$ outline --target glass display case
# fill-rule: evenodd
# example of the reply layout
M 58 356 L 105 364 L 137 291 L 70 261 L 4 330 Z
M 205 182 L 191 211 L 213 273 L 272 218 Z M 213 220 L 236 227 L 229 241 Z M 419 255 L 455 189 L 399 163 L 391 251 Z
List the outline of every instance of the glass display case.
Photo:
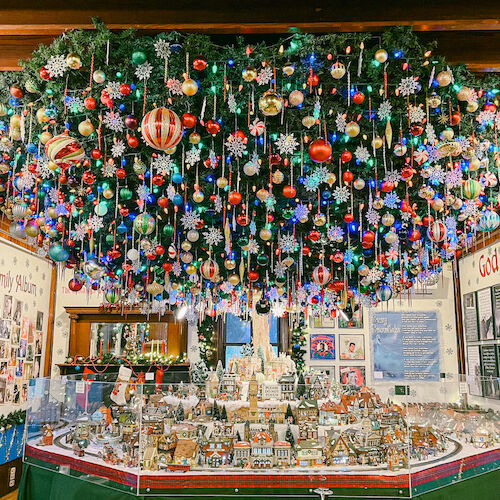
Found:
M 338 385 L 320 372 L 312 372 L 303 377 L 285 373 L 272 380 L 251 374 L 247 376 L 212 372 L 205 373 L 203 384 L 163 384 L 159 379 L 142 383 L 121 374 L 115 383 L 72 377 L 60 379 L 33 379 L 30 384 L 24 460 L 28 463 L 126 492 L 147 496 L 169 496 L 204 493 L 234 495 L 309 494 L 317 489 L 321 494 L 360 497 L 386 496 L 408 498 L 500 467 L 500 416 L 491 409 L 468 405 L 460 377 L 449 375 L 436 384 L 356 386 Z

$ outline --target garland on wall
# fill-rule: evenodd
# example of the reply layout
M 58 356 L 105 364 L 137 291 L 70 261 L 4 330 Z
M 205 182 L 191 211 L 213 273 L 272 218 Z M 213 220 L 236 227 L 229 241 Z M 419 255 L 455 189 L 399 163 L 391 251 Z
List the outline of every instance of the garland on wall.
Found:
M 437 283 L 443 261 L 454 259 L 478 232 L 498 228 L 498 143 L 497 80 L 490 75 L 479 80 L 462 66 L 451 67 L 406 28 L 396 28 L 376 38 L 369 34 L 293 35 L 274 45 L 247 45 L 240 37 L 233 46 L 217 46 L 208 36 L 162 33 L 154 37 L 139 36 L 132 30 L 114 33 L 97 21 L 95 30 L 67 32 L 48 47 L 41 46 L 19 72 L 0 75 L 1 149 L 4 157 L 0 169 L 2 211 L 11 221 L 10 234 L 38 245 L 40 253 L 73 270 L 69 289 L 103 289 L 106 302 L 124 308 L 139 307 L 145 313 L 185 307 L 190 320 L 227 313 L 247 314 L 250 307 L 279 316 L 291 311 L 326 315 L 354 309 L 354 303 L 370 306 L 402 294 L 411 287 Z

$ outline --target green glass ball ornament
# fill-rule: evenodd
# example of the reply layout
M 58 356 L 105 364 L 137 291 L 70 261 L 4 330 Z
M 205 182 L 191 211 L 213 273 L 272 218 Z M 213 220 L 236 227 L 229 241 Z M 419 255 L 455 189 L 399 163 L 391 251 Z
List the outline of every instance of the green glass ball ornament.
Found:
M 262 254 L 257 256 L 257 262 L 261 267 L 265 267 L 268 265 L 269 261 L 268 257 L 265 255 Z
M 172 225 L 168 224 L 166 224 L 163 228 L 163 230 L 162 231 L 164 236 L 172 236 L 174 233 L 174 228 Z
M 142 51 L 134 51 L 132 55 L 132 62 L 137 65 L 138 65 L 142 64 L 146 62 L 147 58 L 146 54 Z
M 133 192 L 128 188 L 121 188 L 120 191 L 120 198 L 125 201 L 129 200 L 132 198 L 133 194 Z
M 113 234 L 110 234 L 106 235 L 106 241 L 108 244 L 112 244 L 114 241 L 114 236 Z

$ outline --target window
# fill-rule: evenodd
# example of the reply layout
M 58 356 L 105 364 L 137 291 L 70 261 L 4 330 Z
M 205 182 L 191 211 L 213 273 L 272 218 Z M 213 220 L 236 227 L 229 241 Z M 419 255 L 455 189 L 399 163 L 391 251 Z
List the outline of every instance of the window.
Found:
M 226 368 L 234 355 L 239 356 L 243 345 L 251 342 L 252 330 L 251 321 L 246 321 L 232 314 L 228 314 L 223 328 L 224 344 L 223 358 Z M 279 326 L 279 318 L 275 317 L 271 315 L 270 332 L 270 341 L 274 351 L 278 354 L 279 350 L 280 337 Z

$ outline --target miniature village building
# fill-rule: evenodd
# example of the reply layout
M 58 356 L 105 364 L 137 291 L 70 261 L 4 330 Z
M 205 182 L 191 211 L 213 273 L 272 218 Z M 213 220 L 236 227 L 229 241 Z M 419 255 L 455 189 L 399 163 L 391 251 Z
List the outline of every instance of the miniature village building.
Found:
M 323 447 L 318 441 L 314 440 L 301 440 L 296 447 L 296 465 L 299 467 L 317 467 L 323 465 Z
M 281 399 L 287 401 L 291 401 L 295 400 L 295 374 L 286 374 L 281 376 L 278 382 L 280 386 Z

